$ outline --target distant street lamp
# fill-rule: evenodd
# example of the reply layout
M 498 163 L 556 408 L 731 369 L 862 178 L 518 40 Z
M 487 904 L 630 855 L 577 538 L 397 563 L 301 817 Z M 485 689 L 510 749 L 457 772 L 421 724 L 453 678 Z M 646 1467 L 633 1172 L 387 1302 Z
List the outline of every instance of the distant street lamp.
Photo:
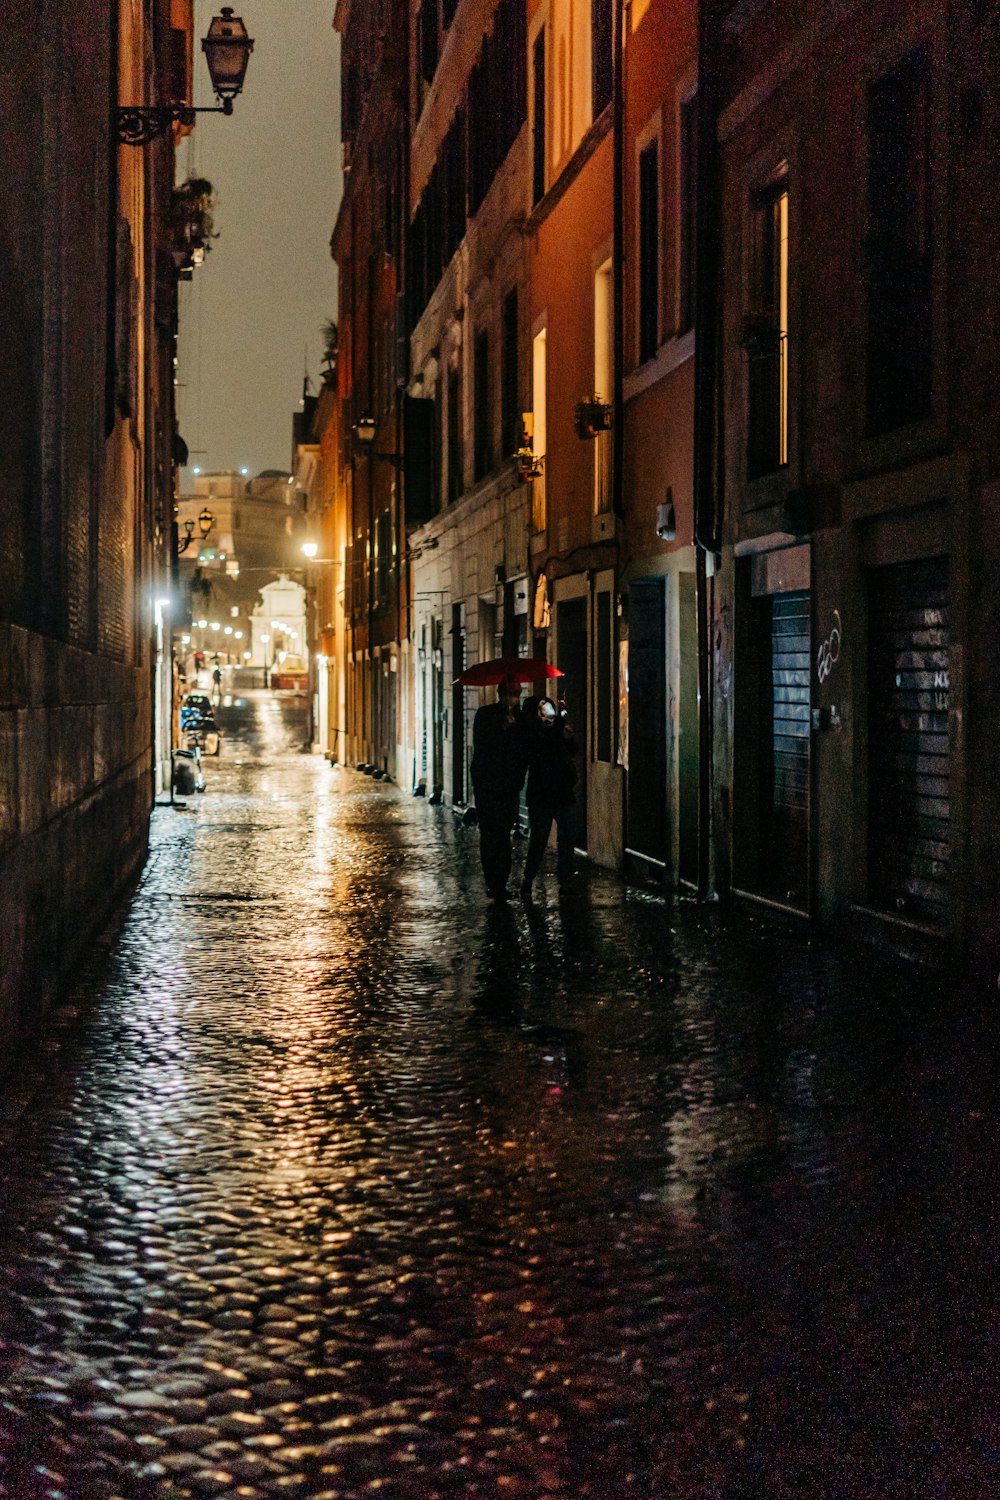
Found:
M 163 134 L 174 123 L 191 126 L 197 113 L 214 113 L 233 114 L 233 99 L 242 91 L 250 53 L 254 46 L 241 17 L 234 16 L 232 7 L 223 6 L 220 14 L 212 19 L 208 32 L 202 43 L 215 95 L 220 101 L 220 107 L 196 108 L 185 103 L 158 107 L 123 106 L 118 109 L 118 133 L 120 142 L 130 145 L 143 145 Z

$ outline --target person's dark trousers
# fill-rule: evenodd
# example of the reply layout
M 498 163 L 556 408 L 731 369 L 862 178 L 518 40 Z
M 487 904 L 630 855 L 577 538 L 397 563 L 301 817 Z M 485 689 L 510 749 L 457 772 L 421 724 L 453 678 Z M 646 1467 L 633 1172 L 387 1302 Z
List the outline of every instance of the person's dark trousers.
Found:
M 576 805 L 572 804 L 556 807 L 538 804 L 529 806 L 529 841 L 523 876 L 524 884 L 530 884 L 537 875 L 542 863 L 553 821 L 557 830 L 557 878 L 561 884 L 572 879 L 574 872 L 574 859 L 576 824 Z
M 495 802 L 491 800 L 485 804 L 477 800 L 477 806 L 480 834 L 480 856 L 487 892 L 491 897 L 505 893 L 512 862 L 511 835 L 517 812 L 517 796 Z

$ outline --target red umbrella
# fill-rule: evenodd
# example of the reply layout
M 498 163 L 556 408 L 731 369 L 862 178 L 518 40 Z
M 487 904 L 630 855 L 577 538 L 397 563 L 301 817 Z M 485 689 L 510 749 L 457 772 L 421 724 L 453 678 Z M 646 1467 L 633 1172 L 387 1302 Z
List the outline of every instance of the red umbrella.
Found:
M 510 677 L 521 683 L 530 683 L 563 676 L 562 672 L 544 661 L 527 658 L 501 657 L 478 663 L 470 667 L 453 680 L 453 685 L 474 686 L 496 685 Z

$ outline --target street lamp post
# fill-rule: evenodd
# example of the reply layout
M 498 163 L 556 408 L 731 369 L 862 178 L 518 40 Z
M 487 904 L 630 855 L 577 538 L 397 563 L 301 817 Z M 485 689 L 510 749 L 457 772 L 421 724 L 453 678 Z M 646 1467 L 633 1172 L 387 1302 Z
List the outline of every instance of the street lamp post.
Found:
M 202 44 L 214 92 L 220 103 L 218 107 L 194 107 L 189 104 L 175 104 L 156 107 L 128 105 L 118 108 L 118 136 L 123 144 L 137 146 L 144 145 L 162 135 L 174 122 L 191 127 L 198 112 L 232 114 L 234 98 L 242 91 L 250 54 L 254 46 L 241 17 L 234 16 L 232 7 L 226 6 L 213 19 Z

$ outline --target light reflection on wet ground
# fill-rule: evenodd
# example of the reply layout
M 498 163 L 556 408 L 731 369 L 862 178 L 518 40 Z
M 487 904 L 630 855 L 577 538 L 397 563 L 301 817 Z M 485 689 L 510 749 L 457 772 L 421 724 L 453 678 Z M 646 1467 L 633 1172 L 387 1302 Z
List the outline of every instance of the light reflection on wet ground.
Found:
M 14 1500 L 158 1496 L 645 1497 L 649 1500 L 984 1499 L 998 1493 L 996 1342 L 996 1098 L 993 1028 L 932 997 L 918 975 L 887 972 L 867 954 L 845 958 L 588 874 L 578 899 L 558 903 L 550 876 L 537 907 L 496 911 L 481 900 L 476 838 L 445 811 L 300 753 L 302 718 L 262 697 L 234 715 L 205 797 L 156 814 L 150 867 L 111 951 L 96 960 L 53 1029 L 49 1084 L 14 1116 L 18 1079 L 8 1085 L 0 1189 L 0 1494 Z

